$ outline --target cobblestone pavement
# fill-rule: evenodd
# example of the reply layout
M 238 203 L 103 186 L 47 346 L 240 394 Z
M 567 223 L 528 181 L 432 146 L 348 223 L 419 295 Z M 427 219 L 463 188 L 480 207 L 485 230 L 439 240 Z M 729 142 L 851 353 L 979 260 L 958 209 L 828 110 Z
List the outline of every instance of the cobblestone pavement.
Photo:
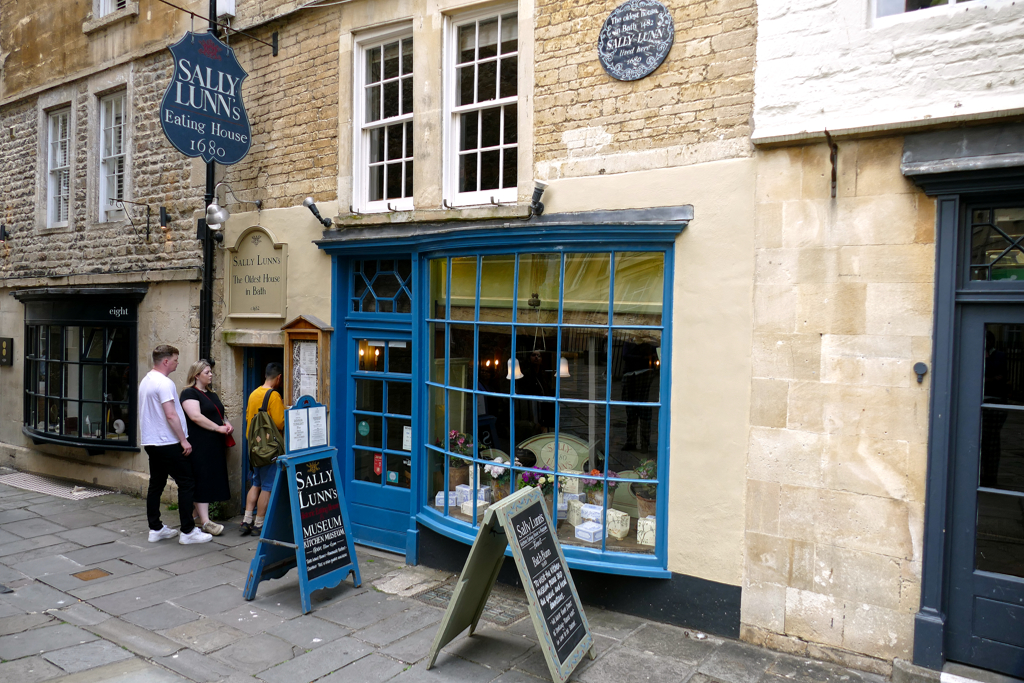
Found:
M 209 544 L 181 545 L 174 539 L 148 543 L 144 501 L 117 493 L 73 501 L 0 485 L 0 583 L 13 590 L 0 596 L 0 681 L 31 683 L 40 681 L 146 683 L 200 682 L 333 683 L 440 681 L 522 683 L 550 680 L 522 595 L 510 588 L 499 588 L 477 635 L 460 637 L 447 646 L 430 672 L 424 662 L 443 613 L 444 588 L 451 574 L 404 565 L 402 558 L 358 547 L 363 586 L 354 589 L 350 578 L 337 588 L 314 593 L 312 613 L 302 615 L 295 571 L 280 580 L 261 583 L 256 600 L 245 602 L 241 593 L 256 541 L 237 535 L 237 519 Z M 672 682 L 677 683 L 882 683 L 881 677 L 587 606 L 586 613 L 596 640 L 597 659 L 585 659 L 570 680 L 592 683 Z

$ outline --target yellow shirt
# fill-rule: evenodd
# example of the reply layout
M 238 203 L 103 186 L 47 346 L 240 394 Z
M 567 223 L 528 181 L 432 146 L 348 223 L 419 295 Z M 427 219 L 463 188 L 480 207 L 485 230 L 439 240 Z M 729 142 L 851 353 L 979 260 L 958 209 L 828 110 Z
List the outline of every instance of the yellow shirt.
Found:
M 252 392 L 248 400 L 246 415 L 246 433 L 247 435 L 250 423 L 262 406 L 265 395 L 268 390 L 265 386 L 261 386 Z M 267 411 L 277 427 L 283 432 L 284 428 L 284 405 L 279 393 L 275 391 L 268 403 Z

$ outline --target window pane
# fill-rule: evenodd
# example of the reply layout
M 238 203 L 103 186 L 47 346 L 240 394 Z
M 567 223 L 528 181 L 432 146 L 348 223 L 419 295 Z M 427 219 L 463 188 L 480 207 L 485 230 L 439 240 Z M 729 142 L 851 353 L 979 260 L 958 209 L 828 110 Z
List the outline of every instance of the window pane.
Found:
M 471 455 L 474 431 L 472 427 L 473 411 L 472 393 L 453 390 L 448 390 L 448 433 L 454 431 L 462 434 L 466 444 L 461 445 L 454 443 L 450 444 L 450 449 L 460 449 L 464 450 L 466 455 Z M 453 450 L 450 452 L 458 452 L 457 450 Z
M 987 492 L 978 492 L 976 556 L 976 566 L 979 570 L 1024 577 L 1024 508 L 1019 497 Z
M 518 303 L 517 322 L 548 324 L 557 322 L 561 257 L 557 254 L 524 254 L 519 257 L 519 274 L 517 294 Z
M 511 255 L 486 255 L 482 257 L 480 304 L 480 321 L 491 321 L 512 322 L 513 285 L 515 278 L 515 257 Z
M 355 379 L 355 404 L 357 410 L 373 412 L 383 412 L 383 382 L 377 380 Z
M 82 419 L 80 427 L 83 437 L 102 438 L 103 434 L 103 417 L 102 405 L 98 403 L 82 403 Z
M 397 80 L 384 83 L 383 116 L 386 118 L 397 116 L 399 113 L 399 84 Z
M 355 441 L 356 445 L 366 446 L 374 448 L 380 448 L 382 441 L 382 418 L 378 416 L 355 414 L 353 417 L 355 424 L 354 423 Z
M 376 128 L 369 131 L 370 139 L 370 162 L 373 163 L 384 161 L 385 139 L 385 128 Z
M 384 165 L 374 166 L 368 169 L 369 179 L 369 201 L 379 201 L 384 199 Z
M 460 27 L 458 32 L 459 50 L 458 63 L 463 63 L 474 60 L 475 55 L 476 33 L 476 24 L 473 23 Z
M 366 122 L 373 122 L 381 119 L 381 87 L 378 85 L 366 88 Z
M 451 320 L 473 320 L 475 315 L 477 268 L 477 259 L 475 255 L 470 257 L 452 257 L 452 277 Z
M 133 390 L 130 381 L 130 368 L 126 365 L 115 365 L 107 367 L 107 371 L 106 400 L 111 401 L 124 402 L 129 401 Z M 69 396 L 77 395 L 77 392 L 73 394 L 69 392 Z
M 559 422 L 558 471 L 572 471 L 589 472 L 594 469 L 604 472 L 604 450 L 607 407 L 604 403 L 578 403 L 560 402 L 559 407 Z M 553 442 L 548 449 L 541 449 L 541 459 L 551 463 L 550 467 L 554 470 L 553 456 Z
M 460 117 L 460 150 L 469 150 L 478 148 L 478 112 L 468 112 Z
M 518 27 L 518 18 L 516 13 L 501 16 L 501 52 L 504 54 L 517 51 Z
M 500 67 L 500 97 L 514 97 L 517 93 L 517 56 L 511 56 L 501 60 Z
M 500 144 L 501 132 L 501 107 L 493 107 L 495 108 L 484 109 L 481 113 L 481 147 L 492 147 Z
M 633 470 L 646 460 L 656 458 L 657 452 L 659 408 L 654 406 L 632 406 L 612 405 L 611 410 L 611 430 L 608 436 L 609 447 L 608 452 L 608 466 L 611 471 Z
M 108 335 L 106 357 L 107 362 L 114 363 L 126 363 L 131 362 L 130 349 L 127 330 L 123 328 L 113 328 L 108 331 Z
M 387 164 L 387 199 L 396 199 L 403 197 L 403 188 L 402 163 Z
M 379 452 L 375 453 L 371 451 L 360 449 L 354 449 L 353 453 L 354 459 L 354 478 L 359 481 L 364 481 L 374 483 L 381 483 L 383 480 L 383 454 Z M 380 471 L 380 475 L 374 470 Z
M 50 326 L 49 329 L 49 351 L 50 349 L 49 358 L 58 360 L 62 358 L 63 345 L 63 328 L 59 326 Z
M 507 148 L 502 150 L 502 188 L 516 187 L 517 183 L 517 152 L 516 148 Z
M 403 341 L 392 341 L 388 343 L 389 349 L 389 365 L 388 372 L 406 374 L 411 374 L 411 365 L 412 359 L 411 342 Z
M 405 163 L 405 197 L 413 197 L 413 184 L 414 162 L 410 161 Z
M 503 140 L 504 144 L 513 144 L 517 142 L 517 105 L 507 105 L 503 107 L 504 118 L 503 127 L 504 136 Z
M 497 76 L 497 61 L 490 61 L 478 64 L 477 69 L 477 102 L 492 100 L 496 98 Z
M 460 167 L 459 192 L 468 192 L 477 191 L 478 187 L 477 176 L 477 167 L 478 155 L 474 153 L 460 155 Z
M 385 79 L 396 78 L 399 74 L 400 45 L 397 40 L 396 42 L 386 44 L 383 48 L 383 56 L 384 60 L 383 67 L 383 75 Z
M 381 47 L 375 47 L 367 51 L 366 56 L 366 64 L 367 68 L 366 73 L 366 84 L 379 82 L 381 79 Z
M 388 382 L 388 412 L 392 414 L 405 415 L 411 415 L 411 385 L 407 382 Z
M 492 151 L 482 152 L 480 155 L 480 175 L 479 190 L 485 190 L 495 189 L 499 188 L 500 169 L 500 153 L 497 149 Z
M 387 428 L 385 449 L 401 451 L 410 449 L 403 448 L 404 442 L 404 430 L 411 427 L 411 420 L 402 418 L 396 418 L 391 417 L 386 418 Z
M 560 397 L 593 401 L 598 400 L 602 401 L 607 399 L 607 329 L 595 328 L 563 328 L 561 353 L 559 361 L 560 387 Z M 564 373 L 560 361 L 565 358 Z
M 483 59 L 497 55 L 498 31 L 498 18 L 496 17 L 479 23 L 479 36 L 478 40 L 479 48 L 479 59 Z
M 446 421 L 445 417 L 444 390 L 440 388 L 431 386 L 428 391 L 428 443 L 444 449 L 443 437 L 445 433 L 444 425 Z
M 559 368 L 559 358 L 555 351 L 557 327 L 518 327 L 517 331 L 516 344 L 516 355 L 523 377 L 516 380 L 516 394 L 522 395 L 554 397 L 555 393 L 555 378 Z M 545 426 L 554 427 L 553 423 Z
M 1024 245 L 1020 244 L 1024 236 L 1024 208 L 979 209 L 972 212 L 971 245 L 971 280 L 1024 280 Z
M 464 325 L 450 324 L 449 357 L 449 376 L 448 385 L 457 388 L 471 390 L 475 387 L 474 376 L 474 332 L 473 325 Z
M 431 302 L 430 313 L 431 317 L 438 319 L 444 319 L 446 316 L 447 304 L 447 259 L 442 258 L 440 259 L 433 259 L 429 261 L 430 281 L 430 294 Z
M 412 77 L 402 79 L 402 106 L 401 110 L 402 114 L 409 114 L 413 112 L 413 97 L 412 90 L 413 86 Z
M 640 252 L 623 252 L 615 255 L 615 270 L 614 325 L 651 325 L 660 326 L 662 322 L 662 303 L 664 284 L 664 257 L 662 253 Z
M 475 68 L 472 64 L 458 69 L 458 92 L 457 105 L 473 104 L 476 100 L 474 95 L 475 73 Z
M 384 342 L 372 340 L 361 339 L 357 341 L 357 347 L 358 369 L 361 371 L 383 372 L 385 360 L 384 353 Z
M 67 436 L 81 436 L 79 420 L 79 403 L 76 401 L 64 401 L 64 417 L 63 434 Z
M 388 160 L 399 159 L 402 157 L 404 148 L 403 133 L 404 127 L 402 124 L 387 126 L 387 147 L 386 151 Z
M 402 75 L 411 74 L 413 70 L 413 37 L 402 39 Z
M 566 254 L 563 311 L 563 322 L 567 324 L 607 324 L 608 317 L 611 258 L 609 254 Z

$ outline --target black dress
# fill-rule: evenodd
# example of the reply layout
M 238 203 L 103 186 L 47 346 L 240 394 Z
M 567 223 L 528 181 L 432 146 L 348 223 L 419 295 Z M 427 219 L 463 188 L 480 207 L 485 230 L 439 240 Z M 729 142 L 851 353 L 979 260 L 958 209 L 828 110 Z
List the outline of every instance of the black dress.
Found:
M 193 422 L 186 413 L 188 432 L 188 440 L 193 449 L 189 457 L 194 471 L 195 483 L 194 501 L 202 503 L 230 500 L 226 460 L 225 434 L 211 431 Z M 186 400 L 197 400 L 202 415 L 217 425 L 222 425 L 223 406 L 216 394 L 212 392 L 203 392 L 193 386 L 182 391 L 180 398 L 183 405 Z

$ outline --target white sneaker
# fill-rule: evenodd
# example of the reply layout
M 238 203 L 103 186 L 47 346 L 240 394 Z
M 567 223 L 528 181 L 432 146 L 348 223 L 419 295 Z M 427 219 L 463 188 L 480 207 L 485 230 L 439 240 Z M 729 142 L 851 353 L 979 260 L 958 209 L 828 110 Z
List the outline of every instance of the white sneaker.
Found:
M 190 544 L 211 542 L 213 535 L 204 532 L 198 527 L 194 527 L 192 531 L 186 534 L 184 533 L 180 534 L 179 539 L 179 544 Z
M 152 543 L 165 539 L 172 538 L 178 534 L 180 530 L 169 528 L 165 524 L 161 530 L 150 530 L 149 532 L 148 541 Z

